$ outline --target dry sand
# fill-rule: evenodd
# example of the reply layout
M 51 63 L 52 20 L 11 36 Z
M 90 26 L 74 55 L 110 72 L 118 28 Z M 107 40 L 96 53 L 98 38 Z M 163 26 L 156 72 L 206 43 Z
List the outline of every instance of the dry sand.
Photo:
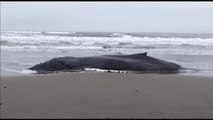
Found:
M 46 75 L 21 76 L 1 77 L 1 118 L 213 118 L 213 77 L 186 76 L 180 75 L 150 74 L 128 74 L 106 73 L 56 73 L 58 74 Z

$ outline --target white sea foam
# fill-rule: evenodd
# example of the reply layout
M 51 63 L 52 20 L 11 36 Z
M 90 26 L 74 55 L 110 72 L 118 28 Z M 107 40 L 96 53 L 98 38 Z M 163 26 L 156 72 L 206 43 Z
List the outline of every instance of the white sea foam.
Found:
M 12 69 L 6 68 L 1 68 L 4 70 L 16 73 L 21 74 L 31 74 L 38 73 L 36 71 L 28 70 L 27 69 L 21 70 Z
M 24 74 L 31 74 L 38 73 L 36 71 L 28 70 L 21 70 L 23 71 L 19 71 L 19 73 Z

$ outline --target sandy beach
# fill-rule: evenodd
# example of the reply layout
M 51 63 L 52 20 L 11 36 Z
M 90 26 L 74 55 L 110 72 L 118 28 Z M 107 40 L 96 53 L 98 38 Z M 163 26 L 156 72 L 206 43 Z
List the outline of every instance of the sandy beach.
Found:
M 1 118 L 213 118 L 213 77 L 206 77 L 183 75 L 169 74 L 129 74 L 107 73 L 57 73 L 57 74 L 18 76 L 9 76 L 5 77 L 1 76 Z

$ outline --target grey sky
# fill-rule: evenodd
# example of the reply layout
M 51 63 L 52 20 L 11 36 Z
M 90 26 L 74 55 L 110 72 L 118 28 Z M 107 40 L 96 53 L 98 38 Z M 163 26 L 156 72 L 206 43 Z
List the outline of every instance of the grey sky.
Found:
M 90 32 L 94 31 L 99 32 L 169 32 L 192 33 L 213 33 L 213 2 L 1 2 L 1 30 L 5 31 L 6 30 L 19 30 L 24 31 L 28 30 L 37 31 L 86 31 Z

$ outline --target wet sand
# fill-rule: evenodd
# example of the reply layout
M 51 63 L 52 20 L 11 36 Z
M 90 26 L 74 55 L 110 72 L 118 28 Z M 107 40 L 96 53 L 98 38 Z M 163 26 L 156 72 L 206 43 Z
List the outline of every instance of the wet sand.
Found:
M 213 77 L 207 77 L 170 74 L 171 75 L 163 74 L 129 74 L 107 73 L 57 73 L 57 74 L 22 76 L 13 76 L 1 77 L 1 118 L 213 118 Z

